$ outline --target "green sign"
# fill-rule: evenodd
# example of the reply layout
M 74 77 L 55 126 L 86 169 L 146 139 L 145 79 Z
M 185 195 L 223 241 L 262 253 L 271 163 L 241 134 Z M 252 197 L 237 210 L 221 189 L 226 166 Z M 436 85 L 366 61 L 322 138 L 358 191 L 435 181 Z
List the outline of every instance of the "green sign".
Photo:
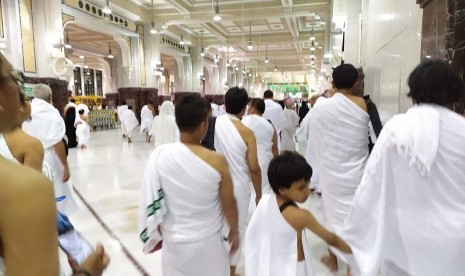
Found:
M 25 84 L 24 86 L 24 90 L 25 94 L 29 97 L 33 97 L 33 89 L 34 85 L 30 84 Z

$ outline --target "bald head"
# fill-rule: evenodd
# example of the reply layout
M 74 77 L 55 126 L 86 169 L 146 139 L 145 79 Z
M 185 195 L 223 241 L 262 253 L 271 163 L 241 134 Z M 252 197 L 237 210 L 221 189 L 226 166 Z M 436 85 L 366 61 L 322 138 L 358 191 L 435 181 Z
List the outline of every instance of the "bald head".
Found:
M 50 87 L 48 85 L 44 84 L 36 84 L 33 89 L 33 93 L 35 98 L 41 99 L 50 103 L 51 103 L 52 99 L 52 91 Z

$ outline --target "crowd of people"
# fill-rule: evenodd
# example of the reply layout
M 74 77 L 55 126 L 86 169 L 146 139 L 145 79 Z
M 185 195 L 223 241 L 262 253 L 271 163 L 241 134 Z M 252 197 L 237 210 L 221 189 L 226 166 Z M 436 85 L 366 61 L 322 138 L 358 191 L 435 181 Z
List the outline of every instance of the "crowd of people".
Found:
M 273 100 L 273 91 L 265 90 L 263 98 L 250 98 L 245 88 L 235 87 L 228 89 L 221 106 L 196 94 L 188 95 L 176 102 L 164 101 L 156 115 L 154 102 L 150 102 L 142 108 L 140 128 L 146 142 L 156 144 L 147 164 L 142 186 L 139 210 L 139 234 L 145 254 L 162 249 L 162 269 L 165 276 L 235 276 L 239 259 L 244 258 L 246 276 L 313 275 L 312 261 L 314 257 L 306 233 L 308 229 L 328 244 L 328 254 L 320 260 L 332 271 L 337 271 L 341 262 L 347 263 L 347 275 L 461 275 L 465 269 L 462 257 L 465 253 L 465 189 L 463 185 L 465 153 L 465 119 L 449 109 L 464 93 L 464 84 L 448 63 L 431 60 L 419 64 L 408 79 L 409 93 L 414 105 L 405 113 L 394 116 L 383 128 L 375 104 L 360 91 L 361 75 L 353 65 L 343 64 L 332 70 L 333 89 L 321 95 L 312 97 L 298 109 L 293 99 L 285 99 L 283 107 Z M 64 109 L 64 118 L 52 104 L 52 90 L 45 84 L 36 85 L 33 90 L 34 97 L 31 102 L 22 91 L 22 75 L 0 54 L 0 186 L 0 275 L 59 275 L 58 236 L 63 234 L 59 222 L 70 223 L 67 216 L 81 209 L 73 191 L 67 159 L 67 147 L 86 148 L 90 137 L 89 109 L 71 102 Z M 102 246 L 98 246 L 79 263 L 69 255 L 74 275 L 101 275 L 110 261 Z M 130 144 L 139 123 L 132 107 L 123 102 L 117 109 L 123 136 Z M 318 221 L 304 205 L 313 191 L 321 195 L 323 221 Z M 305 157 L 295 151 L 298 143 L 306 144 Z M 255 205 L 249 218 L 250 204 Z

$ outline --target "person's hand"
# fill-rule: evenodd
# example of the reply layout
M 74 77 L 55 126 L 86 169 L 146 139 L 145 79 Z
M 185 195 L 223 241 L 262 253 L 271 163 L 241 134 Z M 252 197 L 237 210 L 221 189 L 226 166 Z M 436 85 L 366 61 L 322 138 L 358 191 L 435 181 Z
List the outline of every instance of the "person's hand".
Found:
M 68 166 L 66 166 L 68 165 L 64 166 L 63 176 L 62 180 L 65 184 L 70 178 L 70 174 Z
M 93 276 L 97 276 L 101 275 L 108 265 L 111 259 L 106 255 L 104 251 L 104 247 L 100 244 L 98 244 L 94 252 L 90 255 L 87 258 L 80 266 L 68 255 L 68 261 L 74 273 L 81 271 L 79 270 L 84 270 L 88 272 Z
M 231 246 L 230 253 L 231 254 L 235 253 L 239 247 L 240 243 L 239 233 L 238 230 L 234 230 L 233 232 L 232 229 L 229 233 L 228 238 L 228 240 Z
M 260 194 L 262 193 L 258 194 L 257 193 L 255 200 L 256 205 L 258 205 L 258 204 L 260 200 L 262 195 Z

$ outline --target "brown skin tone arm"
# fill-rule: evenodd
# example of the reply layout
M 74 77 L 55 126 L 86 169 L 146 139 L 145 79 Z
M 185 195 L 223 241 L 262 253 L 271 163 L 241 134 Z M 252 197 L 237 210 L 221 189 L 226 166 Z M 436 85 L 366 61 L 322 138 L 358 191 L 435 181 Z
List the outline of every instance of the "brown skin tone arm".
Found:
M 301 209 L 299 210 L 298 219 L 302 227 L 307 228 L 321 238 L 327 243 L 332 246 L 340 250 L 345 253 L 352 253 L 351 248 L 339 237 L 333 233 L 330 232 L 319 223 L 311 213 L 306 210 Z
M 8 275 L 18 276 L 49 275 L 58 275 L 59 271 L 58 256 L 58 243 L 56 225 L 56 210 L 52 185 L 48 180 L 39 173 L 29 168 L 16 166 L 15 168 L 8 168 L 9 177 L 1 173 L 3 179 L 9 179 L 5 186 L 15 186 L 8 188 L 1 189 L 3 194 L 0 198 L 2 207 L 0 211 L 0 235 L 3 245 L 3 255 L 8 273 Z
M 55 152 L 59 158 L 64 167 L 63 183 L 69 180 L 70 176 L 68 164 L 67 159 L 65 146 L 63 141 L 59 141 L 54 147 Z
M 272 146 L 272 150 L 273 158 L 277 157 L 279 153 L 278 152 L 277 134 L 276 129 L 275 128 L 272 140 L 273 138 L 272 142 L 273 142 Z
M 236 202 L 234 195 L 232 180 L 228 167 L 226 159 L 222 156 L 218 156 L 217 168 L 221 175 L 222 180 L 220 184 L 220 195 L 222 206 L 223 212 L 230 227 L 230 234 L 229 238 L 231 243 L 231 251 L 236 251 L 239 245 L 238 220 L 238 212 Z
M 246 143 L 248 148 L 247 153 L 247 160 L 249 169 L 251 176 L 252 181 L 256 195 L 256 204 L 261 199 L 262 191 L 261 183 L 262 183 L 261 175 L 261 171 L 258 160 L 256 141 L 255 137 L 253 133 L 250 129 L 247 129 L 246 139 Z
M 31 143 L 30 146 L 25 153 L 24 156 L 23 164 L 26 166 L 30 167 L 40 172 L 42 171 L 42 168 L 44 156 L 44 151 L 41 143 Z

